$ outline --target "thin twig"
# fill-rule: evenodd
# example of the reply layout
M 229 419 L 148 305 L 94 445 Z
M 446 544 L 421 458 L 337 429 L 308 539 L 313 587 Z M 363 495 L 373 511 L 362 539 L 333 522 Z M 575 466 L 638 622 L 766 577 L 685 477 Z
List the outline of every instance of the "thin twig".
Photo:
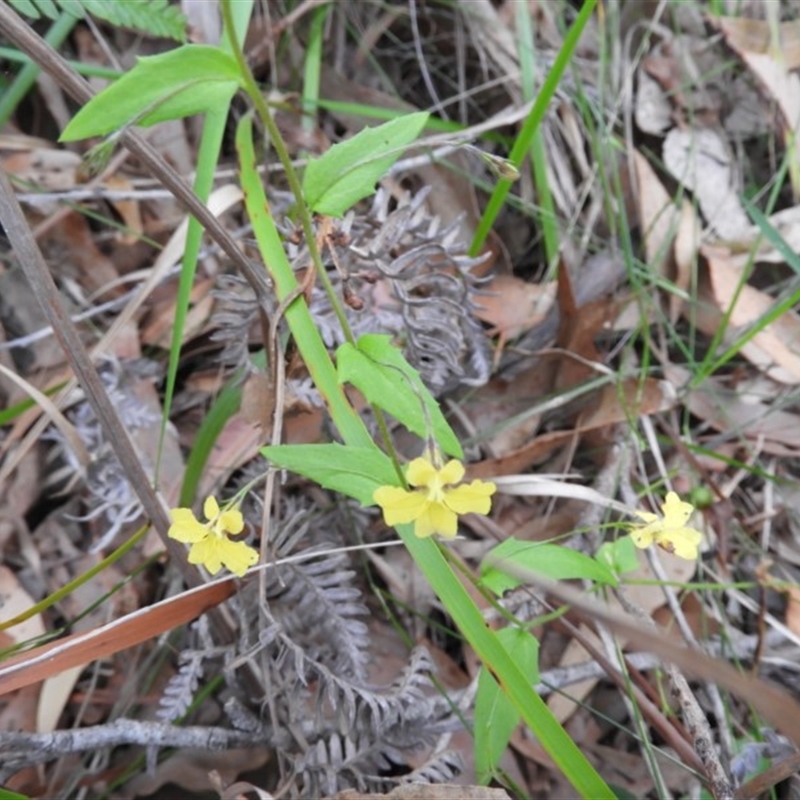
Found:
M 231 235 L 195 194 L 190 187 L 181 177 L 146 140 L 133 130 L 125 130 L 121 136 L 122 142 L 143 164 L 203 226 L 210 236 L 241 271 L 253 288 L 259 300 L 268 312 L 266 301 L 272 293 L 265 271 L 246 258 Z M 87 82 L 52 48 L 6 4 L 0 4 L 0 31 L 15 45 L 52 76 L 63 90 L 79 103 L 86 104 L 95 94 Z
M 682 672 L 673 663 L 666 663 L 665 669 L 673 693 L 680 704 L 685 724 L 693 740 L 695 751 L 702 762 L 713 794 L 716 800 L 733 800 L 733 786 L 721 762 L 715 746 L 712 731 L 703 711 Z M 622 590 L 618 588 L 617 596 L 625 610 L 655 632 L 657 629 L 651 618 L 638 606 L 630 601 Z
M 182 727 L 159 722 L 147 722 L 128 719 L 119 719 L 111 723 L 73 730 L 39 734 L 21 733 L 0 733 L 0 783 L 4 783 L 19 770 L 72 754 L 121 745 L 136 745 L 154 747 L 170 747 L 217 751 L 240 747 L 262 747 L 273 744 L 266 729 L 250 732 L 231 730 L 219 727 L 192 726 Z
M 179 566 L 190 585 L 196 585 L 201 581 L 197 571 L 186 561 L 184 549 L 176 542 L 166 537 L 170 522 L 164 502 L 155 491 L 128 434 L 106 392 L 101 380 L 73 322 L 64 308 L 60 294 L 42 254 L 32 234 L 5 172 L 0 169 L 0 213 L 7 236 L 29 283 L 40 302 L 72 368 L 81 381 L 88 400 L 140 500 L 145 511 L 158 532 L 171 556 Z

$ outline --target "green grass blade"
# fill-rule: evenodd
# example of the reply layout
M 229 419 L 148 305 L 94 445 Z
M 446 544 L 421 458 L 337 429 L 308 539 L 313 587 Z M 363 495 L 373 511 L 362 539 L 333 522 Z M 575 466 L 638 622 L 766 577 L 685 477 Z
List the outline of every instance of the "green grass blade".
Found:
M 547 274 L 543 280 L 552 280 L 553 270 L 557 265 L 560 238 L 555 207 L 548 180 L 545 145 L 541 132 L 541 128 L 537 126 L 532 137 L 530 148 L 531 163 L 536 193 L 541 210 L 539 218 L 543 234 L 545 254 L 548 266 Z M 535 77 L 536 69 L 534 47 L 535 36 L 532 27 L 532 17 L 529 7 L 523 3 L 519 3 L 515 6 L 519 57 L 521 68 L 521 86 L 525 102 L 533 100 L 536 94 Z
M 309 133 L 314 132 L 316 121 L 313 115 L 318 105 L 320 89 L 324 25 L 332 6 L 325 5 L 316 9 L 313 14 L 305 56 L 302 104 L 304 114 L 301 123 L 302 129 Z
M 563 44 L 543 84 L 508 157 L 509 160 L 518 170 L 525 155 L 529 151 L 534 135 L 544 116 L 561 78 L 577 46 L 579 38 L 591 15 L 597 0 L 585 0 L 580 12 L 566 36 Z M 479 253 L 514 181 L 506 179 L 500 179 L 496 186 L 479 223 L 469 251 L 473 257 Z
M 182 263 L 175 309 L 175 318 L 166 378 L 162 423 L 155 469 L 155 482 L 158 482 L 164 441 L 175 389 L 177 373 L 183 336 L 203 233 L 203 228 L 193 216 L 189 222 L 186 242 Z M 206 114 L 199 148 L 197 168 L 193 190 L 201 200 L 207 200 L 211 190 L 224 136 L 229 104 L 222 108 Z M 243 42 L 253 7 L 253 0 L 236 2 L 234 12 L 237 38 Z M 225 52 L 229 52 L 228 38 L 223 32 L 221 49 Z
M 780 233 L 771 223 L 766 215 L 743 195 L 741 199 L 745 209 L 753 221 L 759 228 L 763 236 L 783 257 L 788 265 L 796 274 L 800 276 L 800 257 L 785 240 Z
M 614 800 L 615 794 L 606 784 L 554 716 L 542 698 L 534 691 L 529 682 L 489 627 L 462 584 L 450 568 L 436 543 L 430 539 L 420 539 L 414 536 L 411 525 L 397 526 L 401 536 L 416 563 L 456 623 L 459 629 L 484 664 L 488 666 L 535 736 L 579 794 L 585 798 Z
M 374 444 L 363 422 L 347 400 L 332 362 L 302 295 L 298 295 L 286 308 L 285 315 L 289 327 L 315 385 L 325 398 L 330 412 L 346 444 L 368 448 Z M 269 205 L 256 166 L 256 159 L 252 139 L 252 118 L 247 114 L 238 124 L 236 136 L 236 145 L 239 156 L 242 188 L 245 195 L 245 203 L 262 257 L 274 282 L 278 301 L 284 302 L 298 292 L 298 284 L 283 248 L 283 244 L 271 215 Z
M 190 454 L 187 460 L 179 501 L 179 507 L 191 507 L 195 499 L 197 490 L 206 464 L 216 442 L 227 421 L 236 413 L 241 404 L 241 388 L 228 385 L 223 388 L 209 409 L 196 433 Z
M 34 85 L 40 72 L 39 66 L 28 60 L 10 86 L 0 93 L 0 130 L 4 127 L 14 113 L 17 106 Z M 64 11 L 52 25 L 44 38 L 57 51 L 69 35 L 78 21 L 77 17 Z

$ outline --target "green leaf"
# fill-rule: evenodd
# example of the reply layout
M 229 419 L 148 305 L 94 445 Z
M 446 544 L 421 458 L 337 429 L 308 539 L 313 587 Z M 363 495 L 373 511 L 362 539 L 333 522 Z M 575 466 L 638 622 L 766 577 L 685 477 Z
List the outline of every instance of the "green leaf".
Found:
M 365 506 L 374 505 L 373 494 L 378 487 L 387 485 L 398 486 L 398 477 L 390 458 L 376 447 L 368 448 L 345 446 L 337 444 L 322 444 L 318 445 L 281 445 L 264 447 L 260 452 L 274 464 L 309 478 L 325 488 L 353 497 Z
M 463 451 L 455 434 L 442 413 L 439 405 L 422 381 L 417 370 L 408 363 L 399 349 L 391 344 L 391 336 L 378 334 L 368 334 L 359 338 L 355 346 L 349 343 L 342 344 L 336 352 L 337 372 L 340 383 L 348 382 L 360 390 L 370 402 L 388 412 L 420 438 L 425 439 L 432 433 L 442 451 L 456 458 L 463 459 Z
M 508 561 L 525 568 L 542 574 L 554 580 L 585 579 L 615 586 L 619 583 L 612 571 L 604 564 L 582 553 L 562 546 L 521 541 L 511 537 L 491 550 L 481 568 L 481 582 L 499 596 L 508 590 L 521 585 L 522 581 L 503 572 L 501 567 L 495 566 L 497 561 Z
M 595 556 L 596 560 L 610 568 L 615 574 L 620 575 L 636 570 L 639 566 L 639 561 L 636 553 L 637 549 L 630 536 L 623 536 L 611 542 L 605 542 L 599 549 Z
M 56 20 L 59 15 L 59 11 L 53 0 L 13 0 L 9 0 L 10 5 L 21 15 L 29 17 L 33 19 L 39 19 L 43 16 L 52 20 Z M 69 13 L 76 14 L 71 9 Z M 77 9 L 79 16 L 81 10 Z
M 132 29 L 142 33 L 174 39 L 185 43 L 187 20 L 179 7 L 170 5 L 168 0 L 56 0 L 9 0 L 10 4 L 22 15 L 37 19 L 43 16 L 55 20 L 63 10 L 76 18 L 83 18 L 86 12 L 113 25 Z
M 311 159 L 306 168 L 303 180 L 303 194 L 310 208 L 317 213 L 340 217 L 355 203 L 374 192 L 376 183 L 396 161 L 403 149 L 416 139 L 424 128 L 429 116 L 428 112 L 416 112 L 372 128 L 366 128 L 346 141 L 334 145 L 319 158 Z
M 486 784 L 492 778 L 514 730 L 520 721 L 521 715 L 508 697 L 500 688 L 490 671 L 482 666 L 478 679 L 478 686 L 475 703 L 475 721 L 474 725 L 475 747 L 475 766 L 479 783 Z M 515 625 L 497 631 L 497 637 L 524 674 L 529 677 L 532 686 L 539 682 L 538 666 L 539 643 L 529 632 Z
M 157 56 L 139 58 L 135 67 L 87 103 L 71 121 L 61 135 L 60 141 L 69 141 L 106 134 L 130 124 L 148 126 L 167 120 L 204 112 L 227 104 L 240 85 L 240 76 L 235 59 L 218 48 L 204 45 L 187 45 Z
M 78 5 L 82 5 L 88 13 L 117 25 L 155 36 L 170 38 L 182 42 L 186 41 L 187 20 L 179 5 L 172 5 L 166 0 L 92 0 L 82 0 Z M 61 4 L 67 6 L 74 5 L 60 0 Z
M 20 794 L 10 790 L 0 788 L 0 800 L 31 800 L 29 795 Z
M 555 717 L 545 702 L 532 688 L 529 675 L 525 675 L 521 667 L 498 641 L 497 633 L 490 628 L 465 587 L 457 577 L 443 554 L 443 548 L 431 538 L 420 539 L 413 535 L 413 524 L 395 526 L 419 569 L 427 579 L 462 633 L 483 663 L 488 665 L 538 741 L 574 787 L 578 796 L 595 800 L 615 800 L 615 795 L 598 774 L 595 768 Z

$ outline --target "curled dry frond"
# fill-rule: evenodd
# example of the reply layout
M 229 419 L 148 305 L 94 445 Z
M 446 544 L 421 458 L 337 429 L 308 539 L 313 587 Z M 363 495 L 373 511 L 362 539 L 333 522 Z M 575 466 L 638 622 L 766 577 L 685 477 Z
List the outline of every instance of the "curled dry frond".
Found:
M 364 619 L 368 612 L 362 600 L 359 577 L 347 554 L 331 552 L 335 545 L 352 536 L 352 524 L 366 524 L 362 509 L 333 507 L 324 512 L 314 511 L 307 502 L 287 495 L 281 508 L 283 523 L 274 526 L 270 551 L 276 566 L 265 573 L 266 596 L 258 597 L 258 581 L 250 582 L 234 602 L 240 616 L 241 640 L 237 646 L 215 647 L 202 625 L 191 632 L 192 642 L 183 652 L 183 664 L 166 693 L 162 714 L 173 720 L 189 707 L 200 674 L 222 671 L 239 700 L 225 704 L 233 728 L 261 734 L 295 777 L 289 789 L 290 797 L 320 796 L 353 787 L 388 788 L 400 779 L 385 774 L 400 774 L 408 752 L 431 746 L 437 737 L 459 725 L 449 704 L 433 691 L 430 676 L 434 666 L 426 650 L 415 648 L 401 674 L 388 686 L 370 685 L 368 666 L 375 655 Z M 252 491 L 240 507 L 245 519 L 253 526 L 261 517 L 260 501 Z M 244 671 L 258 675 L 264 695 L 256 695 Z M 264 467 L 262 462 L 242 472 L 241 481 L 249 481 Z M 300 555 L 308 558 L 280 564 L 282 558 Z
M 142 513 L 141 504 L 89 403 L 83 397 L 69 409 L 66 413 L 92 456 L 91 464 L 85 470 L 57 428 L 50 425 L 44 436 L 56 442 L 57 455 L 65 464 L 51 480 L 56 480 L 64 474 L 82 481 L 84 486 L 84 501 L 89 509 L 86 514 L 78 519 L 83 521 L 105 516 L 108 526 L 104 534 L 92 547 L 90 552 L 99 552 L 109 544 L 125 525 L 138 519 Z M 119 414 L 122 424 L 131 432 L 160 423 L 160 417 L 139 399 L 133 389 L 133 381 L 151 373 L 149 362 L 121 361 L 106 355 L 98 366 L 98 373 L 111 401 Z M 146 462 L 146 457 L 140 453 L 141 458 Z
M 379 189 L 369 214 L 352 214 L 329 235 L 322 256 L 333 282 L 346 300 L 345 312 L 356 336 L 368 333 L 388 333 L 398 338 L 409 362 L 419 370 L 425 384 L 437 395 L 461 385 L 481 385 L 488 380 L 491 366 L 489 342 L 474 313 L 481 283 L 471 272 L 485 259 L 466 256 L 466 245 L 458 241 L 458 220 L 443 228 L 438 218 L 429 214 L 424 202 L 430 190 L 424 189 L 391 211 L 389 193 Z M 213 320 L 217 328 L 212 338 L 225 344 L 220 357 L 226 365 L 248 369 L 248 335 L 257 323 L 258 309 L 252 290 L 237 279 L 225 277 L 215 293 L 220 303 Z M 315 286 L 309 307 L 326 345 L 334 348 L 345 340 L 324 291 Z M 306 269 L 311 261 L 305 244 L 291 244 L 292 230 L 284 229 L 294 269 Z

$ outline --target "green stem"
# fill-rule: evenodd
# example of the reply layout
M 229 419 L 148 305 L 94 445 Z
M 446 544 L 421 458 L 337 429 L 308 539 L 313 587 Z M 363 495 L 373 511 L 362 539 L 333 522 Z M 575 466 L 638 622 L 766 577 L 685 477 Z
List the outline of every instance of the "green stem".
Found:
M 591 15 L 597 0 L 586 0 L 578 16 L 570 29 L 556 58 L 516 139 L 508 158 L 515 168 L 519 169 L 523 158 L 528 151 L 535 132 L 543 120 L 550 101 L 577 45 L 580 36 Z M 513 180 L 501 179 L 496 186 L 478 225 L 469 252 L 473 257 L 479 253 L 513 183 Z
M 522 717 L 554 761 L 582 796 L 612 800 L 614 795 L 553 715 L 496 636 L 487 626 L 480 611 L 446 561 L 438 545 L 430 539 L 420 539 L 414 536 L 411 525 L 400 525 L 398 531 L 414 560 L 476 653 L 492 672 Z M 358 447 L 374 446 L 362 421 L 342 391 L 333 363 L 303 299 L 300 295 L 286 307 L 285 316 L 295 342 L 317 388 L 327 401 L 332 419 L 346 445 Z M 251 117 L 245 116 L 239 123 L 236 136 L 246 206 L 261 253 L 275 283 L 277 298 L 282 302 L 296 291 L 297 283 L 270 212 L 262 183 L 256 169 Z M 310 216 L 303 200 L 302 191 L 282 140 L 241 53 L 235 53 L 246 82 L 247 90 L 273 142 L 295 196 L 309 247 L 320 277 L 326 275 L 320 264 Z M 570 34 L 583 25 L 595 0 L 589 0 Z M 230 0 L 223 0 L 223 15 L 230 16 Z M 338 299 L 326 287 L 334 307 L 338 308 Z
M 0 622 L 0 632 L 21 623 L 39 614 L 74 591 L 115 562 L 131 549 L 136 543 L 140 541 L 149 528 L 149 525 L 144 525 L 137 531 L 122 545 L 93 567 L 37 603 L 29 609 L 11 619 Z
M 245 90 L 250 98 L 258 115 L 268 134 L 271 142 L 282 165 L 291 191 L 297 202 L 297 208 L 312 263 L 328 297 L 346 340 L 351 343 L 355 343 L 353 334 L 330 279 L 322 262 L 311 215 L 304 201 L 301 184 L 284 141 L 247 63 L 240 45 L 230 34 L 231 0 L 223 0 L 222 7 L 223 18 L 231 43 L 231 51 L 238 64 L 243 80 Z
M 303 195 L 302 187 L 296 172 L 286 145 L 250 70 L 239 42 L 229 34 L 230 47 L 243 77 L 245 88 L 262 122 L 266 129 L 280 161 L 284 168 L 288 183 L 296 201 L 296 205 L 314 268 L 337 318 L 346 341 L 355 345 L 355 338 L 332 282 L 322 262 L 311 215 Z M 380 408 L 370 405 L 377 422 L 385 450 L 391 457 L 402 485 L 405 485 L 405 479 L 397 459 L 388 429 L 385 417 Z M 230 6 L 231 0 L 224 0 L 222 7 L 226 30 L 230 30 L 229 20 L 232 14 Z M 320 25 L 324 18 L 321 12 L 317 17 Z M 329 397 L 318 384 L 317 387 L 325 397 Z M 310 363 L 306 362 L 310 369 Z
M 66 62 L 74 71 L 81 75 L 88 77 L 96 77 L 111 80 L 115 80 L 121 77 L 123 73 L 116 69 L 93 64 L 88 64 L 66 59 Z M 27 55 L 14 48 L 0 46 L 0 59 L 25 65 L 34 63 Z
M 34 84 L 41 70 L 38 65 L 26 59 L 27 62 L 20 71 L 9 88 L 0 93 L 0 130 L 4 127 L 14 113 L 17 106 Z M 77 17 L 65 11 L 56 20 L 45 35 L 45 41 L 55 49 L 59 49 L 78 21 Z
M 348 400 L 338 380 L 336 370 L 307 306 L 300 296 L 286 308 L 285 317 L 304 362 L 316 387 L 328 404 L 329 412 L 346 444 L 363 447 L 375 447 L 372 439 L 363 422 Z M 245 197 L 245 203 L 262 256 L 275 285 L 276 295 L 280 303 L 297 293 L 298 284 L 283 247 L 283 243 L 274 222 L 257 168 L 252 136 L 252 118 L 248 115 L 240 120 L 236 134 L 236 145 L 239 155 L 242 187 Z

